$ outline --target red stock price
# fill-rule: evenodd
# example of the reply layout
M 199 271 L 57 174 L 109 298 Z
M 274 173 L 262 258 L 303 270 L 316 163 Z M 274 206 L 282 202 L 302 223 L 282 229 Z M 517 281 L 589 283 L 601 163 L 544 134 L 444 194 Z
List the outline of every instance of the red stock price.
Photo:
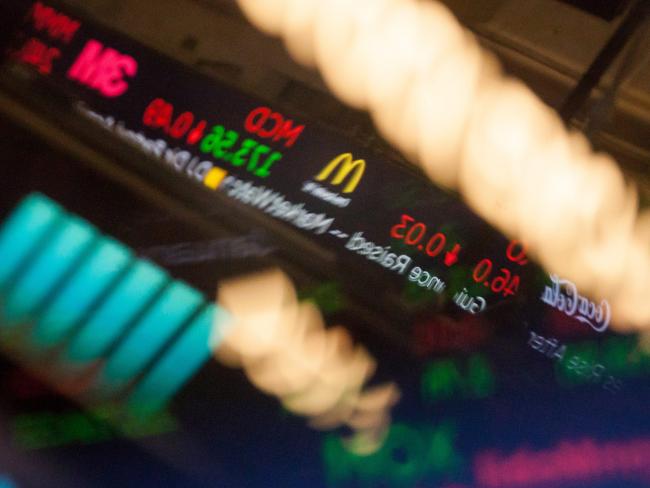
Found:
M 492 260 L 488 258 L 484 258 L 474 267 L 473 274 L 474 281 L 482 284 L 496 293 L 500 293 L 505 297 L 514 295 L 518 290 L 520 283 L 520 277 L 507 268 L 501 267 L 497 273 L 493 273 L 494 267 Z M 509 243 L 506 253 L 508 260 L 521 266 L 528 264 L 525 245 L 518 241 L 514 240 Z
M 390 233 L 391 237 L 398 239 L 402 239 L 408 245 L 416 247 L 420 251 L 425 253 L 430 257 L 437 257 L 445 248 L 447 241 L 445 234 L 441 232 L 437 232 L 427 237 L 428 231 L 426 224 L 416 221 L 416 219 L 406 214 L 402 214 L 400 223 L 392 227 Z M 458 254 L 460 250 L 460 245 L 455 244 L 445 255 L 444 261 L 447 266 L 453 265 L 458 259 Z
M 196 144 L 203 136 L 208 123 L 204 120 L 200 120 L 194 127 L 195 118 L 194 114 L 188 111 L 184 111 L 175 117 L 173 105 L 161 98 L 155 98 L 148 106 L 145 110 L 143 116 L 143 122 L 146 127 L 159 128 L 171 137 L 175 139 L 180 139 L 187 135 L 186 142 L 191 145 Z

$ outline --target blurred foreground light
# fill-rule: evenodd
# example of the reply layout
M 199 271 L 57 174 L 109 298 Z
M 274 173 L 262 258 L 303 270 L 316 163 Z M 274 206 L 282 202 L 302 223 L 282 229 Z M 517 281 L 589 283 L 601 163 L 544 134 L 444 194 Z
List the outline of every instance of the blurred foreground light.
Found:
M 336 96 L 356 108 L 368 110 L 382 135 L 422 169 L 438 185 L 460 191 L 475 211 L 510 237 L 527 242 L 532 255 L 552 273 L 565 277 L 593 297 L 606 299 L 613 305 L 613 326 L 625 331 L 650 328 L 650 241 L 650 218 L 639 218 L 637 189 L 628 187 L 617 164 L 607 155 L 594 153 L 584 135 L 568 132 L 557 114 L 534 95 L 525 85 L 503 75 L 494 57 L 481 49 L 473 35 L 460 26 L 448 9 L 438 2 L 413 0 L 237 0 L 248 18 L 266 33 L 282 37 L 292 55 L 300 62 L 317 67 Z
M 365 384 L 375 371 L 375 362 L 363 347 L 354 345 L 349 333 L 341 327 L 326 328 L 317 306 L 307 302 L 299 303 L 291 281 L 281 271 L 273 270 L 255 275 L 233 279 L 219 284 L 218 302 L 233 318 L 233 326 L 215 352 L 216 357 L 229 366 L 242 368 L 251 382 L 264 392 L 275 395 L 289 411 L 309 417 L 312 427 L 326 429 L 346 425 L 355 430 L 361 439 L 375 439 L 374 448 L 380 447 L 379 443 L 390 422 L 390 408 L 398 401 L 399 393 L 394 383 L 364 389 Z M 363 445 L 365 450 L 372 449 L 367 440 Z

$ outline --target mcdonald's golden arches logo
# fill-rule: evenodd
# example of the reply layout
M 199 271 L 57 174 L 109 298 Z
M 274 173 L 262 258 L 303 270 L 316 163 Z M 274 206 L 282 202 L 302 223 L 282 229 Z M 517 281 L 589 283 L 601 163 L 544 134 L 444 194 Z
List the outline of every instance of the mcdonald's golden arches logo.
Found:
M 354 191 L 362 178 L 364 173 L 366 165 L 364 159 L 353 160 L 352 153 L 343 153 L 333 159 L 316 177 L 319 182 L 328 179 L 335 170 L 337 172 L 331 180 L 331 184 L 336 185 L 340 184 L 350 175 L 348 180 L 343 189 L 343 193 L 350 193 Z

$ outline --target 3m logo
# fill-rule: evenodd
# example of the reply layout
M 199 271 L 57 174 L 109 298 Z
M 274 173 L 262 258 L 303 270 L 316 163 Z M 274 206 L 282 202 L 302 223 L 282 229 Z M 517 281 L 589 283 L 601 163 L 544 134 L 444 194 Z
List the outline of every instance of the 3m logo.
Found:
M 96 40 L 89 40 L 69 70 L 67 76 L 72 79 L 97 91 L 104 96 L 110 98 L 122 95 L 128 88 L 128 83 L 124 80 L 124 76 L 133 77 L 137 72 L 138 64 L 136 60 L 128 55 L 120 53 L 114 49 L 104 46 Z
M 350 193 L 354 191 L 362 178 L 365 170 L 365 161 L 361 159 L 353 160 L 352 153 L 343 153 L 332 160 L 315 178 L 319 181 L 323 181 L 329 178 L 336 169 L 337 171 L 331 182 L 334 185 L 340 185 L 350 174 L 351 176 L 343 189 L 343 193 Z

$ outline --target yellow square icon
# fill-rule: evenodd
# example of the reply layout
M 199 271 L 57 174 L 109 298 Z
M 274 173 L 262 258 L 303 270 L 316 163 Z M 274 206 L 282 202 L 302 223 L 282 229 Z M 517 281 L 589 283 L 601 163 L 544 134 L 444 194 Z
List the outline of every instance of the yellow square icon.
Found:
M 216 190 L 220 184 L 223 179 L 228 173 L 227 171 L 223 169 L 218 167 L 214 167 L 205 176 L 203 181 L 204 185 L 212 189 Z

